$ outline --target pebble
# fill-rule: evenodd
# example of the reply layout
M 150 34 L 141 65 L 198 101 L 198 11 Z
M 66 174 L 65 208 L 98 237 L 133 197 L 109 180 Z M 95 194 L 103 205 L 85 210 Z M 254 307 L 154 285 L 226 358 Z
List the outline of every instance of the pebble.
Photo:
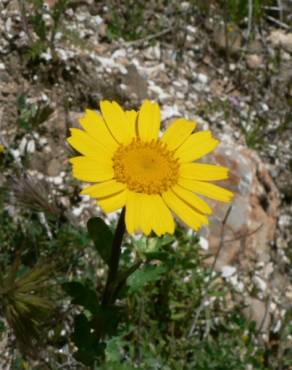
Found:
M 221 270 L 222 276 L 225 278 L 227 278 L 235 274 L 236 272 L 236 268 L 232 266 L 223 266 Z
M 200 73 L 197 75 L 197 77 L 199 82 L 205 85 L 206 84 L 208 83 L 208 76 L 204 74 Z
M 35 141 L 32 139 L 28 141 L 26 149 L 27 153 L 31 153 L 31 154 L 35 152 Z
M 261 278 L 259 276 L 255 275 L 252 279 L 253 282 L 258 289 L 263 292 L 266 291 L 267 287 L 267 283 Z

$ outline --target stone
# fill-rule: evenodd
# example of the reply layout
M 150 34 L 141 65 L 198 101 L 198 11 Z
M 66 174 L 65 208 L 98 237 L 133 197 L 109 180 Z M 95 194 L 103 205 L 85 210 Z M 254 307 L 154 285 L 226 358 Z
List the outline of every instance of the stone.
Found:
M 55 158 L 54 158 L 48 163 L 47 170 L 47 174 L 50 176 L 58 176 L 61 171 L 63 167 L 63 165 L 60 161 Z
M 226 204 L 211 201 L 209 202 L 214 211 L 213 215 L 210 218 L 208 228 L 203 228 L 199 234 L 209 240 L 209 248 L 208 252 L 215 256 L 220 247 L 220 252 L 216 262 L 215 269 L 220 272 L 224 266 L 238 266 L 238 270 L 243 270 L 252 267 L 256 261 L 268 262 L 270 257 L 269 243 L 274 240 L 279 210 L 279 196 L 275 185 L 265 166 L 255 151 L 248 148 L 222 144 L 214 154 L 210 157 L 212 162 L 216 164 L 225 166 L 230 169 L 230 179 L 218 183 L 234 192 L 235 196 L 230 204 Z M 209 262 L 212 263 L 215 257 L 211 257 Z
M 57 0 L 45 0 L 45 4 L 46 2 L 49 7 L 53 7 L 57 2 Z
M 147 48 L 143 51 L 144 56 L 149 60 L 156 60 L 154 61 L 160 60 L 161 56 L 161 52 L 160 45 L 158 44 L 151 46 Z
M 290 53 L 292 53 L 292 33 L 285 33 L 284 31 L 280 30 L 275 30 L 273 31 L 272 31 L 268 38 L 268 39 L 274 47 L 275 46 L 279 46 L 283 48 L 286 51 Z
M 247 66 L 251 69 L 256 69 L 260 68 L 263 64 L 263 59 L 260 55 L 254 54 L 250 54 L 246 56 L 246 60 Z
M 259 299 L 250 297 L 249 299 L 248 297 L 248 305 L 243 311 L 247 318 L 252 321 L 256 321 L 256 329 L 263 333 L 268 331 L 270 326 L 271 320 L 270 308 L 269 305 Z
M 230 25 L 228 25 L 227 30 L 227 39 L 226 37 L 225 28 L 223 24 L 219 24 L 215 26 L 213 35 L 213 39 L 215 46 L 220 50 L 224 50 L 226 53 L 227 49 L 227 45 L 228 47 L 228 52 L 232 54 L 238 54 L 241 49 L 242 41 L 242 33 L 238 27 L 234 24 Z
M 147 99 L 148 95 L 148 84 L 146 80 L 141 76 L 136 67 L 134 64 L 131 64 L 127 66 L 127 72 L 126 74 L 122 76 L 122 81 L 125 86 L 126 86 L 128 94 L 135 94 L 139 100 L 142 100 Z

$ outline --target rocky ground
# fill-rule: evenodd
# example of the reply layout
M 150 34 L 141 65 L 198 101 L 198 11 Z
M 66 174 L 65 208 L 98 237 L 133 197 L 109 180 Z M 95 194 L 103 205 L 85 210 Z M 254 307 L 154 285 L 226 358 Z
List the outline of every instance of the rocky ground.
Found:
M 249 34 L 245 24 L 241 27 L 231 22 L 227 27 L 217 13 L 203 14 L 188 2 L 182 2 L 174 12 L 171 8 L 161 15 L 164 27 L 135 40 L 126 41 L 122 38 L 109 39 L 109 7 L 97 5 L 91 0 L 75 1 L 67 8 L 62 25 L 56 34 L 54 49 L 42 50 L 36 63 L 27 59 L 26 50 L 33 33 L 28 34 L 25 28 L 25 20 L 19 10 L 19 2 L 2 0 L 0 6 L 0 142 L 15 160 L 15 167 L 0 175 L 0 184 L 7 184 L 8 176 L 15 176 L 15 168 L 20 172 L 26 171 L 36 179 L 44 179 L 50 183 L 64 206 L 78 220 L 85 220 L 96 211 L 90 199 L 78 197 L 79 185 L 72 180 L 68 163 L 70 150 L 65 141 L 70 126 L 78 126 L 78 118 L 86 107 L 97 109 L 99 99 L 115 99 L 128 108 L 137 108 L 144 98 L 160 101 L 164 126 L 173 118 L 181 116 L 197 120 L 199 128 L 210 128 L 222 142 L 218 150 L 209 160 L 230 167 L 232 176 L 226 184 L 237 194 L 231 208 L 216 206 L 210 229 L 201 231 L 201 249 L 215 254 L 220 248 L 215 267 L 250 304 L 248 312 L 266 336 L 268 332 L 281 330 L 282 320 L 292 301 L 291 271 L 292 223 L 292 128 L 291 124 L 292 80 L 292 32 L 289 26 L 273 23 L 266 19 Z M 50 9 L 55 1 L 48 0 L 45 20 L 50 25 Z M 32 107 L 43 111 L 44 119 L 39 124 Z M 30 124 L 35 125 L 32 130 L 19 129 L 19 123 Z M 13 204 L 10 212 L 15 211 Z

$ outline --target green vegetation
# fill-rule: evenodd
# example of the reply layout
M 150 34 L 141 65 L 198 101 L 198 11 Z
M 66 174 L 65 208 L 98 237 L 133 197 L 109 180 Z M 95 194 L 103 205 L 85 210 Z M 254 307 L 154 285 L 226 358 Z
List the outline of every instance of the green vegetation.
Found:
M 21 6 L 23 22 L 26 28 L 28 35 L 30 44 L 27 53 L 27 57 L 33 61 L 38 60 L 41 54 L 49 49 L 53 58 L 56 58 L 55 49 L 55 40 L 57 32 L 59 31 L 64 13 L 70 2 L 70 0 L 57 0 L 54 4 L 52 8 L 50 8 L 45 4 L 44 0 L 30 0 L 26 3 L 22 0 L 20 2 Z
M 194 0 L 183 10 L 177 0 L 151 2 L 129 0 L 104 2 L 94 1 L 89 8 L 81 1 L 58 0 L 49 8 L 43 0 L 20 1 L 22 22 L 15 23 L 27 33 L 27 44 L 19 46 L 13 43 L 10 70 L 8 58 L 5 67 L 18 83 L 15 95 L 4 108 L 13 106 L 9 122 L 0 139 L 6 150 L 0 155 L 0 365 L 9 359 L 10 370 L 133 370 L 287 370 L 291 369 L 291 313 L 285 313 L 279 331 L 267 333 L 264 339 L 256 323 L 243 316 L 244 298 L 220 274 L 214 271 L 196 236 L 178 225 L 174 236 L 124 237 L 119 269 L 111 282 L 107 285 L 107 274 L 111 264 L 111 251 L 116 224 L 94 216 L 97 212 L 91 203 L 87 214 L 77 215 L 72 211 L 82 204 L 79 185 L 66 173 L 61 187 L 55 186 L 44 168 L 43 181 L 29 168 L 34 154 L 46 161 L 49 151 L 60 150 L 62 172 L 70 171 L 67 159 L 71 155 L 61 134 L 73 123 L 68 113 L 78 114 L 85 107 L 96 108 L 98 99 L 121 95 L 127 108 L 136 105 L 117 90 L 125 76 L 118 72 L 112 77 L 108 71 L 100 73 L 99 62 L 82 53 L 87 46 L 99 58 L 108 58 L 122 39 L 127 42 L 138 41 L 137 56 L 142 51 L 143 39 L 149 38 L 147 46 L 159 40 L 161 46 L 161 63 L 165 63 L 162 86 L 170 85 L 169 76 L 179 76 L 179 70 L 185 68 L 183 55 L 186 51 L 199 71 L 210 73 L 209 83 L 227 78 L 228 85 L 220 86 L 221 90 L 205 94 L 203 89 L 195 93 L 192 71 L 185 69 L 184 80 L 194 90 L 180 94 L 191 103 L 190 110 L 211 125 L 235 125 L 249 147 L 261 151 L 273 136 L 281 138 L 291 127 L 291 112 L 286 108 L 291 101 L 290 82 L 277 83 L 283 65 L 279 49 L 267 61 L 271 69 L 247 69 L 245 62 L 246 49 L 230 56 L 216 49 L 207 20 L 209 16 L 222 25 L 233 26 L 244 35 L 251 25 L 248 42 L 254 40 L 256 27 L 260 26 L 268 12 L 266 7 L 276 2 L 255 0 L 251 2 L 240 0 L 212 1 Z M 104 34 L 98 40 L 101 45 L 90 45 L 87 38 L 82 39 L 78 29 L 70 26 L 66 11 L 77 12 L 79 6 L 88 16 L 101 14 L 106 26 Z M 74 61 L 60 61 L 57 56 L 59 45 L 65 49 L 72 45 L 80 48 Z M 35 153 L 16 153 L 23 138 L 35 141 Z M 265 109 L 259 109 L 263 96 L 270 89 L 273 93 L 265 101 L 273 102 Z M 46 152 L 38 141 L 40 137 L 57 145 Z M 195 29 L 194 41 L 187 45 L 187 25 Z M 49 104 L 39 99 L 43 91 L 51 93 Z M 196 43 L 205 38 L 205 49 L 196 50 Z M 45 62 L 40 56 L 46 52 L 52 56 Z M 268 124 L 275 119 L 279 123 L 271 129 Z M 59 161 L 58 153 L 47 158 Z M 0 123 L 6 122 L 1 110 Z M 4 90 L 3 97 L 13 92 Z

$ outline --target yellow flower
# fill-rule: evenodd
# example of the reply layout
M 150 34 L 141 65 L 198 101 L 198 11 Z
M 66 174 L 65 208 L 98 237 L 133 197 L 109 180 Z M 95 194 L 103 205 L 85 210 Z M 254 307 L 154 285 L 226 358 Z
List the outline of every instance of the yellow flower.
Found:
M 5 149 L 3 145 L 0 144 L 0 154 L 4 152 Z
M 196 123 L 182 118 L 175 120 L 166 130 L 163 135 L 159 138 L 160 120 L 160 112 L 159 105 L 146 100 L 142 105 L 140 111 L 124 111 L 116 102 L 102 101 L 100 107 L 102 115 L 92 110 L 87 110 L 84 116 L 80 119 L 80 123 L 84 130 L 72 129 L 68 142 L 82 155 L 70 159 L 73 169 L 73 176 L 78 179 L 96 184 L 84 189 L 81 194 L 90 196 L 97 199 L 98 204 L 104 212 L 109 213 L 125 207 L 126 211 L 125 219 L 127 231 L 131 233 L 140 231 L 147 235 L 153 230 L 158 236 L 167 233 L 174 233 L 175 226 L 172 212 L 176 214 L 185 224 L 195 230 L 208 223 L 207 215 L 212 213 L 210 206 L 196 194 L 201 195 L 224 202 L 229 202 L 233 196 L 231 192 L 207 181 L 227 179 L 228 175 L 228 169 L 220 166 L 192 162 L 214 150 L 219 142 L 212 136 L 210 131 L 204 131 L 193 133 Z

